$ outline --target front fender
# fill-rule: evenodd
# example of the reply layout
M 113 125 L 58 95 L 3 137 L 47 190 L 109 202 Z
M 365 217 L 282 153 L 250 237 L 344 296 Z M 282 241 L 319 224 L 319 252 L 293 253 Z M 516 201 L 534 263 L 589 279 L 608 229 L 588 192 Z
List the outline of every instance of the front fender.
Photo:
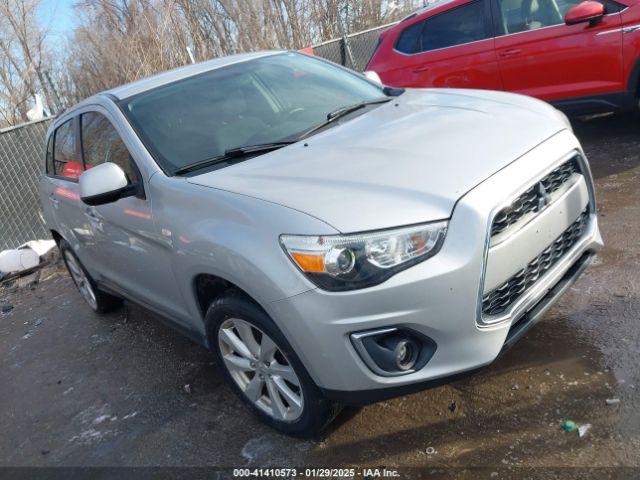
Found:
M 264 307 L 272 302 L 300 294 L 314 287 L 294 266 L 280 246 L 279 236 L 286 233 L 309 234 L 333 234 L 338 233 L 334 228 L 315 218 L 295 210 L 248 196 L 191 184 L 179 178 L 171 178 L 156 174 L 150 183 L 151 193 L 154 203 L 154 215 L 159 231 L 171 238 L 172 258 L 172 267 L 195 327 L 203 332 L 202 314 L 194 286 L 196 277 L 202 274 L 214 275 L 235 285 Z

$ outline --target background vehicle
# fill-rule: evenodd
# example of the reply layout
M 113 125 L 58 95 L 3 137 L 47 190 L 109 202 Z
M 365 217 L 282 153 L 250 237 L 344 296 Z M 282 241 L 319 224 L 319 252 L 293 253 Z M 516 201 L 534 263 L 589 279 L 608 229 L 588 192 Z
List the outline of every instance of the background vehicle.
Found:
M 542 101 L 496 92 L 386 89 L 336 65 L 295 53 L 267 52 L 222 58 L 186 67 L 104 92 L 81 103 L 58 117 L 48 133 L 46 172 L 40 187 L 45 218 L 83 297 L 96 312 L 108 311 L 126 297 L 163 315 L 176 328 L 214 351 L 225 376 L 243 401 L 267 423 L 289 434 L 305 435 L 318 431 L 337 413 L 339 403 L 366 403 L 400 394 L 488 364 L 535 323 L 579 275 L 601 245 L 589 166 L 565 116 Z M 77 168 L 64 169 L 72 161 L 85 171 L 76 179 Z
M 439 2 L 409 16 L 380 36 L 379 44 L 366 69 L 375 71 L 385 84 L 403 87 L 448 87 L 502 90 L 529 95 L 545 100 L 570 113 L 578 113 L 637 108 L 640 64 L 640 5 L 632 0 L 608 0 L 579 2 L 575 0 L 453 0 Z

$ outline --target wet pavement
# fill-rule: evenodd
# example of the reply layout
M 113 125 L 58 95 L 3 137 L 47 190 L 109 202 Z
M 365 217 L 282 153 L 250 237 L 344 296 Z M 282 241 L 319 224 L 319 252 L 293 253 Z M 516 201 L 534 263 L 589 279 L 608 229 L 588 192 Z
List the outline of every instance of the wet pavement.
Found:
M 616 116 L 575 122 L 575 129 L 590 159 L 596 183 L 600 224 L 606 247 L 558 305 L 510 351 L 482 372 L 456 383 L 363 408 L 345 410 L 319 440 L 297 440 L 279 434 L 262 425 L 243 408 L 222 381 L 211 354 L 158 322 L 154 315 L 130 303 L 114 314 L 98 317 L 87 309 L 63 269 L 47 268 L 36 288 L 0 289 L 0 305 L 13 305 L 13 309 L 0 315 L 0 465 L 21 466 L 305 466 L 350 466 L 428 467 L 427 472 L 444 477 L 517 478 L 554 471 L 552 478 L 638 478 L 640 474 L 640 320 L 640 120 Z M 561 420 L 570 418 L 582 426 L 591 425 L 584 436 L 562 430 Z

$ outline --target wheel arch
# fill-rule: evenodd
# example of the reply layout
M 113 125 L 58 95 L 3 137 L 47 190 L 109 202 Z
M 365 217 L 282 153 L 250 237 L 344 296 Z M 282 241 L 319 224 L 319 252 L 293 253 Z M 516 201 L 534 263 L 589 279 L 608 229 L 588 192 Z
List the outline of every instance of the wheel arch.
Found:
M 640 92 L 640 55 L 638 55 L 629 74 L 627 82 L 627 91 L 633 94 L 637 97 Z
M 212 303 L 223 295 L 232 292 L 245 298 L 262 310 L 267 312 L 254 297 L 236 284 L 220 276 L 209 273 L 201 273 L 194 276 L 192 288 L 200 313 L 203 322 L 206 322 L 206 313 Z M 207 341 L 209 341 L 209 326 L 204 324 L 207 337 Z
M 51 236 L 55 242 L 58 247 L 60 246 L 60 242 L 64 239 L 60 233 L 56 230 L 55 229 L 51 229 L 50 232 Z

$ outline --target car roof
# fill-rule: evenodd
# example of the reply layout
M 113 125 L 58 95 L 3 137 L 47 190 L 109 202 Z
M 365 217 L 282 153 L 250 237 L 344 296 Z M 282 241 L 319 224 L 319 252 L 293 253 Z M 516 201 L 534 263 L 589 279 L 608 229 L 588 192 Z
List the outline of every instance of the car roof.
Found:
M 403 18 L 399 23 L 400 25 L 407 20 L 411 19 L 426 12 L 430 11 L 447 4 L 454 2 L 456 0 L 436 0 L 428 2 L 428 4 Z
M 132 96 L 169 83 L 202 73 L 238 63 L 249 61 L 255 59 L 283 53 L 286 51 L 260 51 L 254 52 L 231 55 L 180 67 L 147 77 L 100 92 L 73 105 L 58 115 L 56 119 L 50 126 L 49 131 L 61 123 L 62 119 L 76 110 L 86 105 L 90 105 L 100 103 L 99 97 L 107 96 L 119 100 L 123 100 Z
M 224 67 L 234 64 L 272 55 L 284 52 L 281 51 L 258 51 L 260 52 L 245 53 L 221 57 L 206 61 L 177 68 L 148 77 L 110 89 L 101 93 L 112 95 L 121 100 L 154 88 L 179 80 L 202 73 Z

